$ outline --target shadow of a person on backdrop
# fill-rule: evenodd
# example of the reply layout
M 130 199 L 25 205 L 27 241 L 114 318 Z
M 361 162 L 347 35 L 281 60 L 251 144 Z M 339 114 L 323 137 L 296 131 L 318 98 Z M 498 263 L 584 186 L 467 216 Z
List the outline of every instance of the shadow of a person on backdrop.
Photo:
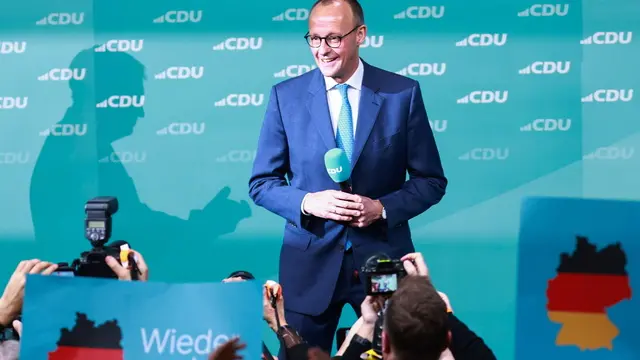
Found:
M 154 279 L 166 281 L 182 281 L 188 272 L 179 270 L 189 263 L 189 280 L 195 280 L 193 274 L 207 280 L 206 259 L 211 259 L 214 238 L 233 232 L 241 220 L 251 216 L 251 209 L 246 201 L 237 202 L 229 199 L 230 189 L 224 188 L 201 210 L 192 211 L 187 221 L 159 211 L 154 211 L 140 201 L 134 182 L 123 165 L 127 161 L 144 161 L 146 155 L 141 152 L 115 152 L 111 144 L 132 134 L 137 121 L 144 116 L 144 90 L 145 66 L 128 53 L 120 52 L 96 51 L 97 46 L 78 53 L 70 65 L 70 69 L 87 69 L 83 78 L 81 70 L 69 83 L 72 95 L 72 104 L 67 110 L 62 120 L 51 128 L 37 161 L 31 178 L 30 201 L 38 257 L 52 261 L 71 261 L 82 252 L 90 249 L 90 243 L 84 237 L 84 204 L 94 196 L 116 196 L 119 202 L 119 212 L 114 216 L 112 240 L 125 240 L 142 253 L 154 267 Z M 180 192 L 180 186 L 173 189 Z

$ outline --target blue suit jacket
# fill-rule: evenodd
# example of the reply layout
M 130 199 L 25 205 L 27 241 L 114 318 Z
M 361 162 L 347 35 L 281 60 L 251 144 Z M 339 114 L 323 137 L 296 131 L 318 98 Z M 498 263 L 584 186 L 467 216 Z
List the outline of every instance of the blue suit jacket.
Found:
M 321 314 L 330 303 L 341 267 L 346 231 L 352 244 L 357 267 L 362 266 L 368 257 L 378 252 L 384 252 L 396 259 L 414 250 L 408 221 L 440 201 L 444 195 L 447 183 L 417 81 L 372 66 L 364 62 L 364 71 L 352 164 L 353 192 L 381 201 L 386 210 L 387 221 L 381 220 L 366 228 L 354 228 L 301 213 L 301 202 L 306 193 L 332 189 L 339 190 L 339 186 L 331 180 L 324 166 L 324 155 L 328 150 L 336 147 L 328 106 L 324 78 L 318 69 L 280 83 L 272 88 L 259 138 L 257 152 L 249 185 L 249 193 L 255 204 L 283 217 L 286 221 L 280 257 L 279 276 L 288 310 L 313 315 Z

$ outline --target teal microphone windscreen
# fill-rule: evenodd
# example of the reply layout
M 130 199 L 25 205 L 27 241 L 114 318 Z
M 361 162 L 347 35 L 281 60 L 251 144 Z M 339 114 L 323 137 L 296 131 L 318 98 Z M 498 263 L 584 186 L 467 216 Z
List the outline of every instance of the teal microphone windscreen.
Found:
M 346 181 L 350 178 L 351 174 L 351 165 L 344 151 L 338 148 L 334 148 L 326 152 L 324 157 L 326 170 L 333 181 L 337 183 L 341 183 Z

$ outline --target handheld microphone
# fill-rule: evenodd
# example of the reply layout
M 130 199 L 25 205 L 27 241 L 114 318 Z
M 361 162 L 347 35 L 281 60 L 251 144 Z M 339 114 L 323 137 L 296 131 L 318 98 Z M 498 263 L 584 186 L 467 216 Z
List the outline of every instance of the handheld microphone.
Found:
M 334 148 L 326 152 L 324 157 L 326 170 L 333 181 L 339 184 L 341 191 L 348 193 L 352 193 L 352 188 L 350 182 L 351 171 L 352 171 L 350 162 L 347 157 L 344 151 L 338 148 Z

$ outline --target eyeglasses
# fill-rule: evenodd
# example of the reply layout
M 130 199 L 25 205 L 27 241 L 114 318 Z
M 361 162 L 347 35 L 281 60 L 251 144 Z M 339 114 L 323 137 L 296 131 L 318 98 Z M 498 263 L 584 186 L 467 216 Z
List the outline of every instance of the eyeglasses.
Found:
M 343 35 L 331 35 L 324 37 L 312 36 L 308 33 L 304 36 L 309 46 L 315 48 L 319 48 L 324 40 L 327 45 L 332 48 L 338 48 L 341 44 L 342 39 L 346 37 L 358 29 L 362 25 L 358 25 L 347 33 Z

